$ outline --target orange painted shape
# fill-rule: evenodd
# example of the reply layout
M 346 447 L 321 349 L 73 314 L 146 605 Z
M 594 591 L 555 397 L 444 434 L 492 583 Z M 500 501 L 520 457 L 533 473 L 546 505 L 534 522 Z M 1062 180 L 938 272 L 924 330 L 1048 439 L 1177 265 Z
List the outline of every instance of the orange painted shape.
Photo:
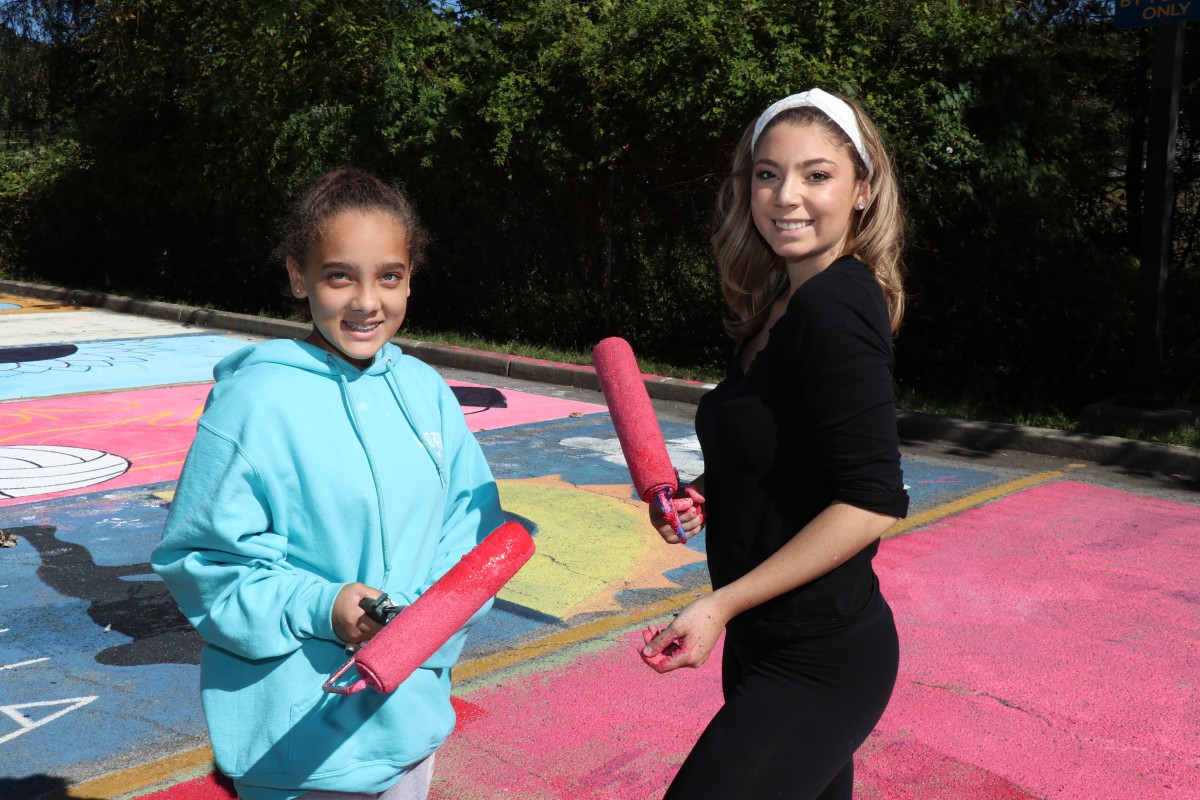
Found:
M 0 455 L 5 447 L 61 447 L 84 448 L 117 455 L 129 461 L 131 467 L 122 474 L 100 483 L 52 495 L 34 495 L 0 500 L 0 506 L 43 499 L 50 496 L 62 496 L 176 480 L 195 434 L 197 421 L 209 389 L 207 384 L 191 385 L 125 392 L 13 401 L 0 404 Z

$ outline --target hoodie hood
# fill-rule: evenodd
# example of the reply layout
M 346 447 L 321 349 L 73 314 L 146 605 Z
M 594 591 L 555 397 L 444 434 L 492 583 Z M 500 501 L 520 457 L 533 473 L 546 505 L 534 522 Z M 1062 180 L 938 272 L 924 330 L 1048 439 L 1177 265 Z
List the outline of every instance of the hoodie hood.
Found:
M 438 406 L 418 403 L 415 408 L 407 396 L 405 384 L 417 379 L 418 372 L 435 373 L 415 359 L 403 356 L 401 349 L 390 342 L 380 349 L 371 365 L 363 371 L 333 353 L 301 340 L 268 340 L 237 351 L 219 362 L 214 369 L 216 384 L 208 400 L 209 406 L 228 390 L 240 395 L 239 385 L 257 385 L 269 391 L 295 385 L 294 378 L 284 377 L 294 369 L 302 370 L 314 379 L 327 378 L 337 386 L 341 399 L 340 406 L 370 466 L 369 473 L 375 487 L 380 528 L 383 532 L 384 571 L 380 581 L 387 584 L 391 562 L 386 508 L 389 491 L 380 481 L 378 458 L 387 454 L 369 443 L 379 436 L 368 433 L 366 429 L 378 424 L 375 413 L 365 411 L 373 406 L 378 411 L 381 394 L 389 395 L 434 468 L 443 491 L 448 485 L 443 438 L 437 422 L 442 413 Z M 306 393 L 306 404 L 287 403 L 291 410 L 284 413 L 304 415 L 313 408 L 317 393 Z
M 365 370 L 359 370 L 344 359 L 302 340 L 279 339 L 262 342 L 235 352 L 220 361 L 214 369 L 214 378 L 218 381 L 227 380 L 242 370 L 265 364 L 294 367 L 316 374 L 327 375 L 332 378 L 382 375 L 398 362 L 403 353 L 400 347 L 388 341 L 376 355 L 374 362 Z
M 214 368 L 214 377 L 219 385 L 257 368 L 291 367 L 336 381 L 340 384 L 350 417 L 357 431 L 359 425 L 349 396 L 351 384 L 363 379 L 382 378 L 388 385 L 410 426 L 415 431 L 421 432 L 419 438 L 436 467 L 444 485 L 445 479 L 441 442 L 427 433 L 427 426 L 418 424 L 406 394 L 401 374 L 405 363 L 420 363 L 405 357 L 401 348 L 389 341 L 378 352 L 372 364 L 366 370 L 360 370 L 339 356 L 304 341 L 279 339 L 261 342 L 233 353 L 222 360 Z M 217 395 L 215 391 L 208 403 Z

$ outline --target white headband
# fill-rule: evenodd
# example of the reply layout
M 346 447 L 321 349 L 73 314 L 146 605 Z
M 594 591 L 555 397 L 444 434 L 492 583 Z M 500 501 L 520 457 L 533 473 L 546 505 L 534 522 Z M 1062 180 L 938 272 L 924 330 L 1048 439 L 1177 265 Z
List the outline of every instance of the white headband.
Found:
M 774 103 L 761 114 L 755 124 L 751 142 L 751 150 L 755 147 L 760 136 L 764 129 L 772 119 L 785 110 L 801 107 L 814 107 L 822 112 L 847 134 L 866 166 L 868 173 L 872 172 L 872 165 L 863 143 L 861 135 L 853 109 L 844 101 L 818 88 L 814 88 L 807 91 L 791 95 Z

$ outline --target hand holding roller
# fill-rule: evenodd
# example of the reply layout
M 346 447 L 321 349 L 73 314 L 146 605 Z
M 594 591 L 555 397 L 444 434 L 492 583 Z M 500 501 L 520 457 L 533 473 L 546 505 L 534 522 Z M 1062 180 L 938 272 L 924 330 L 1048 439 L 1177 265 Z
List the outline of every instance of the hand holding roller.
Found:
M 507 522 L 492 532 L 414 602 L 399 613 L 375 636 L 359 649 L 323 686 L 324 691 L 339 694 L 353 694 L 368 686 L 384 694 L 394 690 L 443 645 L 491 598 L 499 591 L 534 554 L 535 544 L 528 532 L 517 522 Z M 354 667 L 361 678 L 348 686 L 336 686 L 337 681 Z
M 681 542 L 687 538 L 671 498 L 679 491 L 678 475 L 671 462 L 659 425 L 630 345 L 623 338 L 611 337 L 600 341 L 593 350 L 593 363 L 637 494 L 645 503 L 656 502 L 668 523 L 674 526 Z

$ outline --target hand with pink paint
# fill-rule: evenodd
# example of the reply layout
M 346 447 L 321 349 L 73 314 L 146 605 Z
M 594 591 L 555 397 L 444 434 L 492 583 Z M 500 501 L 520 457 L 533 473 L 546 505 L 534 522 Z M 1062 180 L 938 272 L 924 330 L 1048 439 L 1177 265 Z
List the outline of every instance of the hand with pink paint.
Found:
M 668 544 L 676 544 L 691 538 L 704 528 L 705 520 L 703 505 L 706 500 L 696 486 L 702 479 L 680 487 L 680 495 L 671 499 L 674 514 L 678 519 L 678 523 L 663 511 L 657 503 L 649 503 L 650 523 Z M 681 527 L 687 539 L 681 540 L 677 532 Z
M 665 673 L 683 667 L 699 667 L 706 662 L 730 617 L 715 594 L 710 595 L 687 605 L 664 630 L 651 624 L 642 634 L 646 645 L 638 652 L 644 662 L 659 673 Z
M 352 647 L 363 644 L 382 630 L 382 626 L 368 615 L 361 606 L 363 600 L 373 600 L 381 594 L 380 590 L 357 582 L 344 585 L 335 598 L 331 619 L 336 634 L 341 641 Z

